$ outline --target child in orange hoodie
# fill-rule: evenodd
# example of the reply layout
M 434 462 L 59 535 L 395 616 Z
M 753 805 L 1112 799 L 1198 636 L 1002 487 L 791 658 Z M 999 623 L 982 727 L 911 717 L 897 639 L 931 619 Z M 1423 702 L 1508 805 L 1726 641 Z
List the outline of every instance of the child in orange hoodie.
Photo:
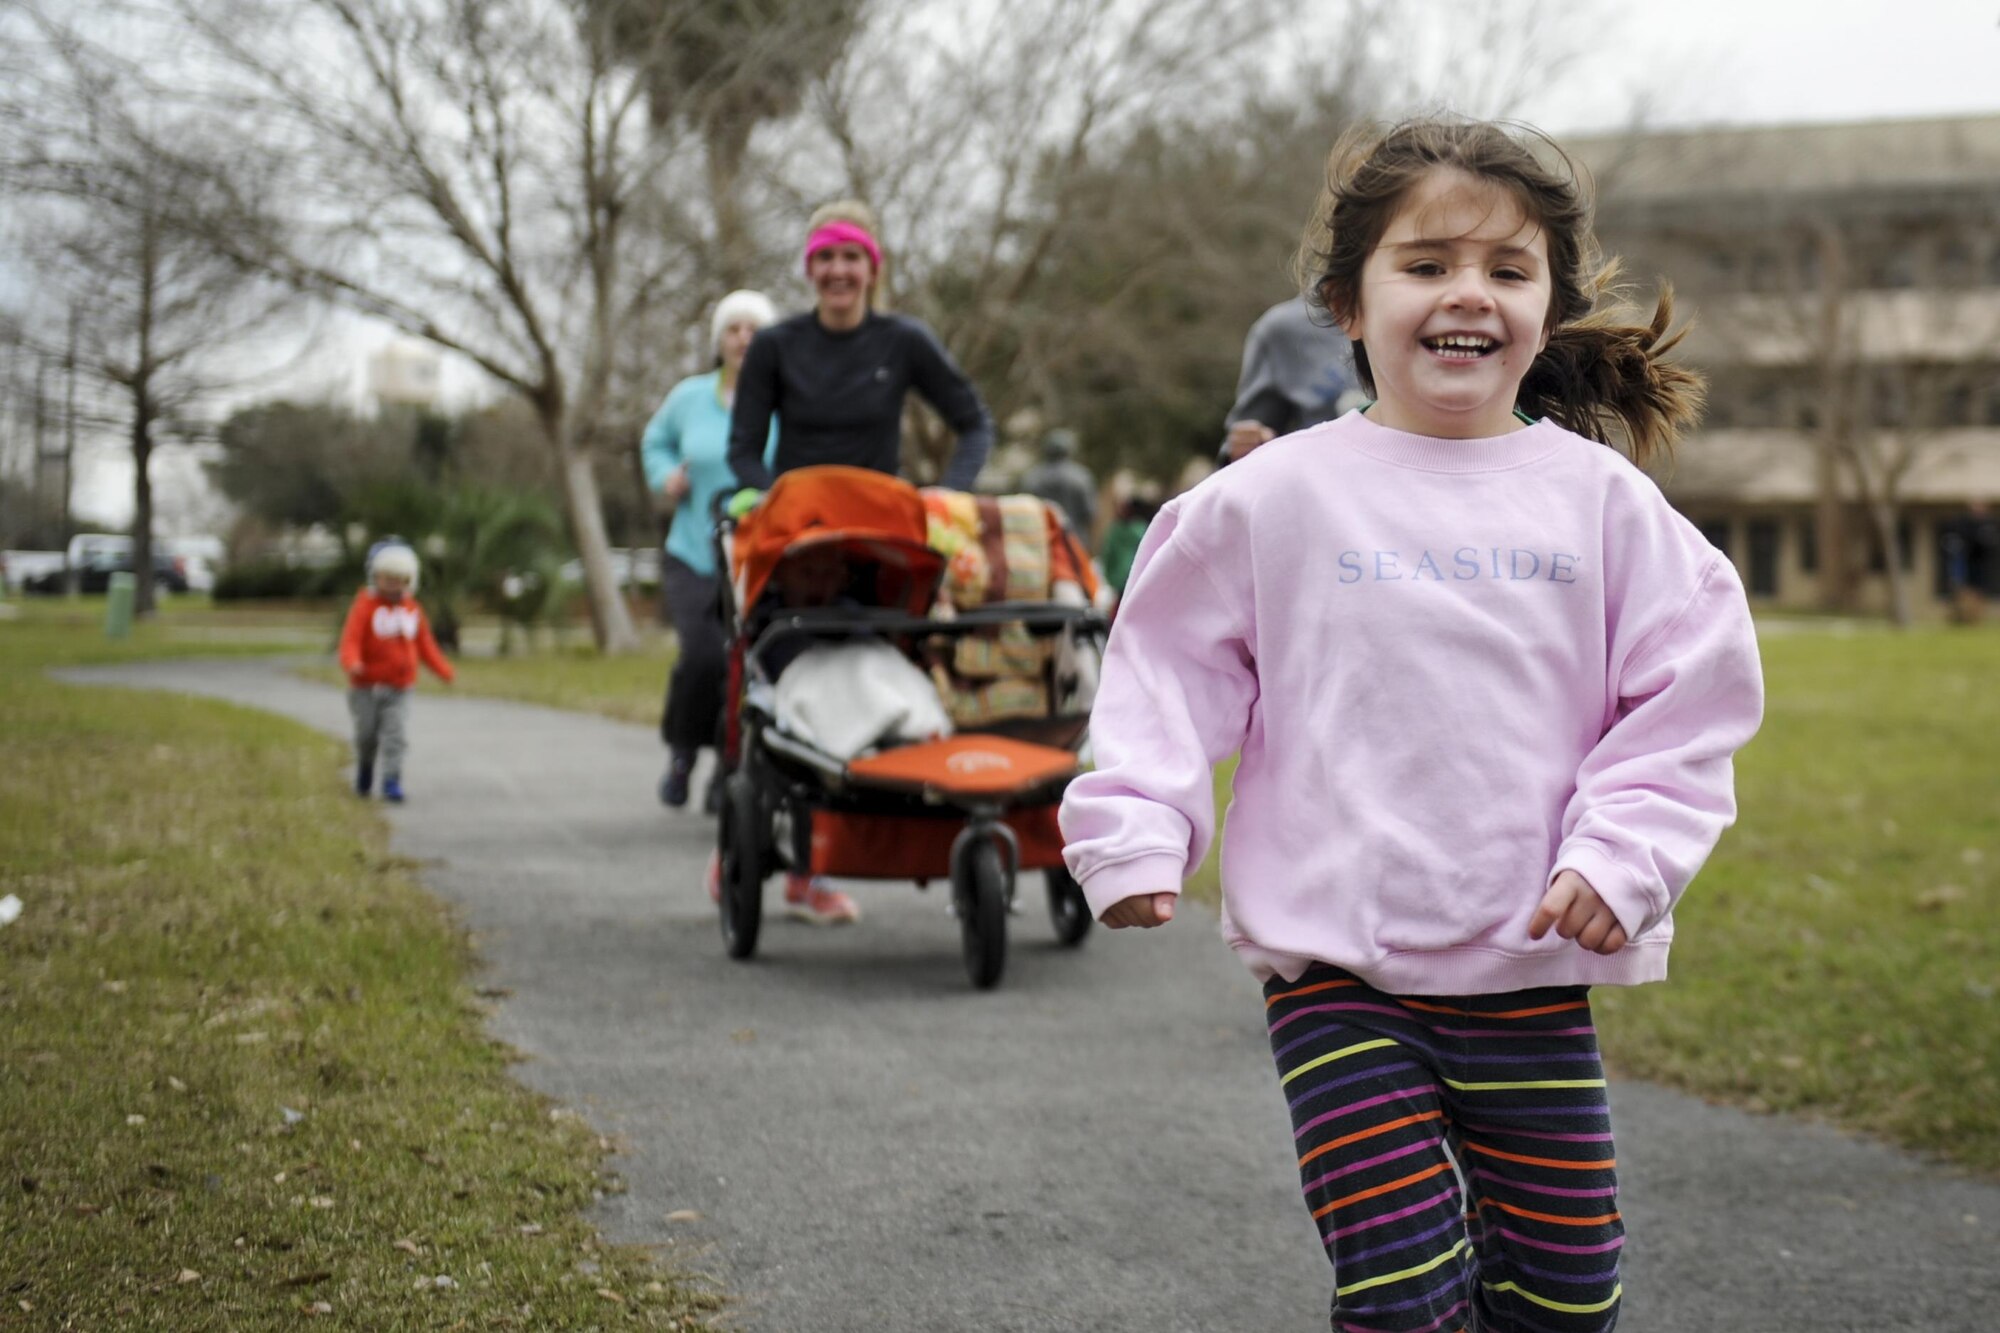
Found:
M 350 682 L 348 702 L 355 729 L 356 766 L 355 791 L 364 798 L 371 792 L 378 753 L 383 773 L 382 796 L 387 802 L 402 803 L 401 768 L 406 746 L 406 724 L 409 694 L 416 681 L 419 659 L 448 685 L 456 674 L 437 646 L 423 610 L 414 599 L 420 568 L 417 556 L 410 546 L 394 540 L 382 543 L 371 552 L 368 564 L 369 585 L 358 592 L 346 622 L 339 645 L 339 661 Z

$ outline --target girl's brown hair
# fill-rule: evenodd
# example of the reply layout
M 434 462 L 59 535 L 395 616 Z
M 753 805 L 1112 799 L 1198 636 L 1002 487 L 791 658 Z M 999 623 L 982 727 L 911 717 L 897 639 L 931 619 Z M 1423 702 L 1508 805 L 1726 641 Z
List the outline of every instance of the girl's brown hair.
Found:
M 1326 182 L 1298 250 L 1296 270 L 1309 302 L 1344 323 L 1358 314 L 1362 268 L 1411 190 L 1432 170 L 1456 170 L 1506 191 L 1546 237 L 1553 287 L 1547 324 L 1551 337 L 1521 383 L 1516 404 L 1532 416 L 1547 416 L 1574 432 L 1608 444 L 1621 433 L 1635 462 L 1670 454 L 1680 433 L 1697 421 L 1706 394 L 1701 374 L 1665 359 L 1687 330 L 1670 333 L 1672 289 L 1662 281 L 1651 321 L 1640 325 L 1620 322 L 1620 311 L 1596 309 L 1601 296 L 1616 300 L 1617 261 L 1604 259 L 1593 236 L 1591 196 L 1574 163 L 1547 136 L 1527 129 L 1534 146 L 1496 123 L 1426 118 L 1389 127 L 1361 126 L 1343 136 L 1329 157 Z M 1355 343 L 1355 359 L 1365 389 L 1375 392 L 1364 346 Z

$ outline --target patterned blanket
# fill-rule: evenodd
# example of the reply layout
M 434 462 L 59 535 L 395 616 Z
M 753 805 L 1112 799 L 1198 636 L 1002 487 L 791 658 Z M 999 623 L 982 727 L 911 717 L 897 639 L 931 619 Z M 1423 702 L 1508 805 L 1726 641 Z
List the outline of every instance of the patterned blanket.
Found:
M 1047 601 L 1055 565 L 1073 562 L 1053 560 L 1049 508 L 1038 496 L 1020 495 L 996 497 L 930 488 L 923 491 L 930 545 L 948 558 L 944 593 L 952 607 L 968 609 L 1000 601 Z M 1047 673 L 1050 645 L 1016 624 L 957 638 L 948 666 L 941 663 L 932 673 L 956 724 L 973 725 L 1010 718 L 1046 715 L 1050 707 Z

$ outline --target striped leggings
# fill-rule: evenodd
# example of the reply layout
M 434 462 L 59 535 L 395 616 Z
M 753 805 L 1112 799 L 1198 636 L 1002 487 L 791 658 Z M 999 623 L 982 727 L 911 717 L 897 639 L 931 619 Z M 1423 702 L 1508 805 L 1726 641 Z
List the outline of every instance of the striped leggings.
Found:
M 1274 976 L 1265 989 L 1272 1048 L 1293 1122 L 1304 1195 L 1336 1273 L 1331 1327 L 1339 1333 L 1604 1333 L 1616 1324 L 1621 1293 L 1618 1272 L 1622 1242 L 1605 1084 L 1585 986 L 1475 996 L 1410 998 L 1383 994 L 1341 969 L 1318 963 L 1293 983 Z

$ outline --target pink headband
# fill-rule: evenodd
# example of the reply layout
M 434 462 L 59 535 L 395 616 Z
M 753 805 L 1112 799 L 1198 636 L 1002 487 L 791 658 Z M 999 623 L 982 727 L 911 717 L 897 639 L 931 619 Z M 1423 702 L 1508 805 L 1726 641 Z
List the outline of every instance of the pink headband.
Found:
M 875 270 L 879 271 L 882 265 L 881 251 L 874 237 L 863 227 L 847 221 L 832 221 L 812 232 L 805 246 L 805 257 L 808 267 L 812 256 L 820 250 L 834 245 L 851 244 L 860 246 L 869 256 Z

